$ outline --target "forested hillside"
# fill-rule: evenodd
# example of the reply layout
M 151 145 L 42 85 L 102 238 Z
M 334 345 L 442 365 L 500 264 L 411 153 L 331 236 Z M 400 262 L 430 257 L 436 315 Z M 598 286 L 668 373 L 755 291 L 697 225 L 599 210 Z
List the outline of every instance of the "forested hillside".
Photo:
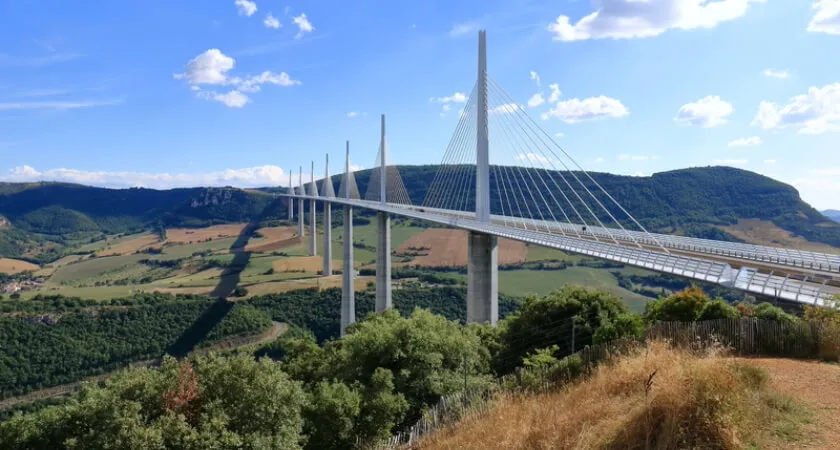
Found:
M 279 189 L 245 190 L 230 188 L 196 188 L 159 191 L 148 189 L 106 189 L 59 183 L 40 183 L 18 184 L 0 183 L 0 256 L 20 258 L 40 263 L 51 261 L 67 253 L 68 246 L 98 239 L 105 234 L 124 233 L 161 226 L 199 227 L 212 224 L 286 217 L 285 200 L 270 194 Z M 645 226 L 651 230 L 717 239 L 736 239 L 717 227 L 735 224 L 740 219 L 762 219 L 808 240 L 840 247 L 840 226 L 803 201 L 793 187 L 764 176 L 743 170 L 724 167 L 705 167 L 662 172 L 648 177 L 633 177 L 599 173 L 591 174 L 594 179 Z M 401 176 L 414 204 L 422 204 L 438 169 L 437 165 L 400 167 Z M 508 192 L 508 199 L 535 214 L 539 211 L 546 217 L 563 217 L 559 208 L 549 209 L 529 196 Z M 491 175 L 492 212 L 511 214 L 503 209 L 495 180 Z M 541 173 L 548 186 L 565 186 L 558 172 Z M 371 170 L 356 172 L 357 182 L 362 193 L 366 192 Z M 610 211 L 618 217 L 626 217 L 615 206 Z M 584 210 L 575 196 L 569 195 L 576 207 Z M 540 181 L 535 181 L 533 189 L 545 190 Z M 340 186 L 341 174 L 332 179 L 336 186 Z M 588 187 L 597 192 L 593 182 L 587 181 Z M 610 205 L 610 201 L 602 196 L 602 203 Z M 605 212 L 600 219 L 609 222 Z
M 835 221 L 840 222 L 840 210 L 836 210 L 828 209 L 830 210 L 826 210 L 822 211 L 823 215 Z

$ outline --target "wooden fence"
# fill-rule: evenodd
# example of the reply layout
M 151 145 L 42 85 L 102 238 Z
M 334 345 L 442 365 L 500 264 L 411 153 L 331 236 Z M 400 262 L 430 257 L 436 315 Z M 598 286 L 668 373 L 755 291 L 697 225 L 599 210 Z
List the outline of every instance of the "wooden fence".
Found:
M 660 322 L 653 325 L 647 330 L 643 339 L 620 340 L 603 344 L 588 346 L 548 368 L 522 368 L 485 387 L 442 397 L 415 425 L 374 446 L 373 449 L 414 449 L 423 437 L 466 418 L 483 413 L 491 408 L 493 400 L 499 392 L 518 393 L 555 389 L 576 379 L 589 376 L 597 365 L 614 358 L 623 356 L 644 345 L 645 341 L 655 340 L 666 341 L 677 347 L 700 351 L 717 345 L 739 355 L 757 355 L 802 358 L 815 358 L 840 361 L 840 328 L 801 321 L 791 322 L 764 320 L 753 318 L 736 318 L 696 322 Z

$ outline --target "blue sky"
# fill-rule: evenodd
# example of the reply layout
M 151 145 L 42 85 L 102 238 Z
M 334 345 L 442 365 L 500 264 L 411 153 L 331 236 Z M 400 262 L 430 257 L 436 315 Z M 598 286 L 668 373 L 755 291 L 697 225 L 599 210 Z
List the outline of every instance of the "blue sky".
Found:
M 370 1 L 293 3 L 274 1 L 19 1 L 0 2 L 0 180 L 56 179 L 108 186 L 260 185 L 287 184 L 289 170 L 316 160 L 316 175 L 322 175 L 324 153 L 331 152 L 333 174 L 343 167 L 344 140 L 350 140 L 353 164 L 372 167 L 378 144 L 380 112 L 387 114 L 389 150 L 399 164 L 439 163 L 457 123 L 464 94 L 469 94 L 476 76 L 477 29 L 488 29 L 489 73 L 530 116 L 587 169 L 640 176 L 675 168 L 723 164 L 753 170 L 795 185 L 806 200 L 819 208 L 840 208 L 840 35 L 840 0 L 653 0 L 549 1 L 509 0 L 397 2 Z M 491 152 L 492 162 L 510 163 L 506 156 Z

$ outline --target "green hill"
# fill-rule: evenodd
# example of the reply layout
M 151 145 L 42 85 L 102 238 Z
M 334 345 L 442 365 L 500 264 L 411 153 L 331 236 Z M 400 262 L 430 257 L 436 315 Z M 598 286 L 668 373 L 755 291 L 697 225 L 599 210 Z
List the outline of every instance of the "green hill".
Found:
M 134 232 L 159 226 L 201 227 L 213 224 L 248 221 L 257 218 L 284 218 L 286 213 L 285 200 L 269 195 L 280 189 L 245 190 L 233 188 L 199 188 L 156 190 L 139 188 L 109 189 L 62 183 L 0 183 L 0 256 L 26 259 L 40 263 L 51 261 L 61 256 L 74 246 L 100 239 L 105 235 Z M 802 200 L 795 188 L 767 177 L 743 170 L 723 167 L 685 169 L 659 173 L 649 177 L 632 177 L 601 173 L 590 174 L 649 230 L 708 238 L 736 240 L 718 227 L 735 224 L 740 219 L 762 219 L 808 240 L 840 247 L 840 224 L 831 221 Z M 439 166 L 400 166 L 401 176 L 414 204 L 422 204 Z M 534 212 L 539 211 L 546 217 L 563 217 L 559 208 L 550 210 L 530 197 L 508 193 L 509 199 Z M 355 173 L 361 193 L 366 191 L 371 169 Z M 558 172 L 541 173 L 549 185 L 565 186 Z M 501 195 L 491 188 L 492 212 L 502 214 Z M 624 217 L 616 207 L 610 211 L 618 217 Z M 333 181 L 338 187 L 341 175 L 335 175 Z M 577 209 L 584 209 L 578 200 L 573 200 Z M 601 213 L 601 220 L 608 221 L 607 213 Z M 535 183 L 533 189 L 546 188 Z M 611 204 L 602 195 L 602 203 Z M 590 181 L 590 189 L 598 191 Z

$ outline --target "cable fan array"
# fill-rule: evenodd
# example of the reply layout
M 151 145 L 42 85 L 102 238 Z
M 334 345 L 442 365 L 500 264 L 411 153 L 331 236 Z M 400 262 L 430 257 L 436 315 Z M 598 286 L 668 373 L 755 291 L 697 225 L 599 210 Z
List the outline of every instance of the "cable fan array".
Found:
M 410 197 L 404 185 L 397 166 L 391 163 L 389 152 L 387 150 L 387 141 L 383 149 L 381 144 L 377 153 L 376 162 L 369 179 L 366 192 L 364 199 L 370 201 L 380 201 L 380 188 L 382 151 L 385 152 L 386 202 L 392 204 L 411 205 Z
M 488 130 L 490 146 L 490 188 L 492 221 L 506 226 L 567 236 L 620 243 L 616 236 L 623 234 L 621 241 L 632 243 L 641 248 L 636 232 L 641 231 L 661 250 L 668 252 L 636 219 L 537 124 L 493 79 L 488 77 L 487 85 Z M 471 215 L 475 210 L 477 115 L 477 93 L 474 87 L 463 109 L 440 166 L 423 202 L 423 207 L 436 209 L 457 216 Z

